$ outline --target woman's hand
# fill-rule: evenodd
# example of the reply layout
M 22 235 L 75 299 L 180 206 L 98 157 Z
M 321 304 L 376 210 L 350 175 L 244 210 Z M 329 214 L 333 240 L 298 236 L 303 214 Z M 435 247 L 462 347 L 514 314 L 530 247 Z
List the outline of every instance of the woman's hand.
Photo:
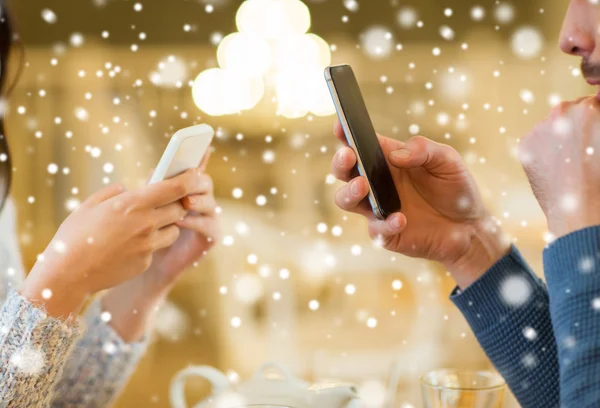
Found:
M 64 221 L 50 244 L 39 259 L 26 281 L 22 294 L 35 302 L 43 303 L 50 314 L 57 316 L 66 316 L 77 311 L 87 296 L 97 292 L 120 284 L 142 273 L 151 265 L 153 252 L 171 246 L 180 237 L 180 228 L 175 224 L 187 214 L 179 199 L 197 193 L 204 176 L 195 168 L 172 179 L 129 192 L 119 185 L 112 185 L 94 194 Z
M 197 260 L 202 257 L 218 242 L 220 234 L 216 203 L 213 192 L 213 185 L 211 177 L 204 173 L 208 160 L 208 153 L 197 170 L 201 173 L 199 187 L 193 195 L 183 198 L 181 202 L 187 213 L 184 219 L 176 222 L 181 231 L 179 238 L 169 247 L 157 251 L 154 255 L 152 264 L 146 272 L 132 280 L 112 289 L 102 300 L 103 309 L 112 315 L 111 324 L 124 340 L 129 342 L 138 340 L 146 331 L 158 306 L 164 299 L 186 269 Z
M 429 259 L 443 263 L 453 275 L 460 287 L 465 288 L 471 284 L 508 251 L 509 246 L 484 206 L 474 179 L 465 166 L 458 152 L 449 146 L 436 143 L 420 136 L 409 139 L 406 143 L 384 137 L 378 137 L 386 158 L 397 190 L 402 202 L 402 212 L 390 215 L 384 222 L 375 218 L 368 202 L 368 184 L 365 178 L 358 176 L 355 166 L 357 161 L 355 153 L 347 146 L 337 152 L 332 163 L 332 172 L 339 179 L 349 183 L 336 192 L 335 201 L 340 208 L 363 215 L 369 222 L 369 233 L 373 239 L 378 239 L 386 249 L 409 256 Z M 335 127 L 335 134 L 342 141 L 346 141 L 339 121 Z
M 188 212 L 186 216 L 176 224 L 181 230 L 181 234 L 173 245 L 156 252 L 151 266 L 148 273 L 158 275 L 164 280 L 171 282 L 175 281 L 186 268 L 205 255 L 215 244 L 219 239 L 220 235 L 219 224 L 217 216 L 217 205 L 213 193 L 213 185 L 211 177 L 203 173 L 199 193 L 185 198 L 182 201 L 184 207 Z

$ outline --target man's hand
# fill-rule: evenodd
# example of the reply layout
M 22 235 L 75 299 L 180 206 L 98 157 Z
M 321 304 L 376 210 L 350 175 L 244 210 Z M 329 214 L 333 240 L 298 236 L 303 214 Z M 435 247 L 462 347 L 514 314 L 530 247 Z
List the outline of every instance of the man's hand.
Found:
M 474 179 L 464 165 L 458 152 L 449 146 L 436 143 L 423 137 L 413 137 L 405 143 L 392 139 L 380 136 L 379 140 L 388 163 L 397 190 L 402 201 L 402 212 L 390 215 L 385 221 L 377 220 L 370 209 L 367 197 L 368 185 L 366 178 L 358 176 L 356 169 L 356 154 L 347 146 L 337 152 L 332 163 L 332 172 L 339 179 L 348 183 L 336 193 L 335 202 L 341 209 L 363 215 L 369 222 L 369 233 L 373 239 L 379 239 L 386 249 L 409 256 L 429 259 L 443 263 L 453 275 L 460 287 L 465 288 L 471 284 L 499 259 L 508 252 L 509 246 L 483 204 Z M 339 121 L 335 127 L 335 134 L 341 141 L 345 140 Z
M 539 124 L 521 141 L 519 155 L 536 197 L 546 216 L 550 232 L 557 238 L 581 229 L 600 224 L 600 102 L 594 97 L 587 97 L 571 102 L 564 102 L 552 110 L 551 116 Z

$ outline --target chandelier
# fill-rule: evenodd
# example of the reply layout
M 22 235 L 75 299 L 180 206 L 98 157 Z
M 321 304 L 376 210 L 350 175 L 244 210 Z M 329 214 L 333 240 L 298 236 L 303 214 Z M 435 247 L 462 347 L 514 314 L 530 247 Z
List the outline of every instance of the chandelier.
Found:
M 195 78 L 192 88 L 192 96 L 197 107 L 210 116 L 217 116 L 237 114 L 252 109 L 268 94 L 277 105 L 276 114 L 288 118 L 301 118 L 310 113 L 319 116 L 332 115 L 335 111 L 323 74 L 323 69 L 331 63 L 331 54 L 329 44 L 319 36 L 309 33 L 311 18 L 309 8 L 301 0 L 245 0 L 236 13 L 237 31 L 223 38 L 217 49 L 217 59 L 219 67 L 205 70 Z

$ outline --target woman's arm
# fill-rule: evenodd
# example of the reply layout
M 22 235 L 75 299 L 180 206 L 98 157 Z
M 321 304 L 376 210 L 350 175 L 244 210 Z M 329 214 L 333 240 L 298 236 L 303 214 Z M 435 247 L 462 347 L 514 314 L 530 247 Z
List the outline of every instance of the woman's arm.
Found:
M 516 248 L 513 247 L 510 252 L 496 263 L 481 277 L 463 291 L 456 289 L 451 298 L 466 318 L 482 347 L 496 368 L 503 377 L 523 408 L 557 408 L 560 403 L 559 368 L 556 343 L 551 320 L 548 292 L 544 283 L 533 274 Z
M 46 312 L 15 291 L 11 291 L 0 311 L 0 407 L 21 407 L 42 408 L 49 407 L 53 397 L 56 384 L 60 378 L 65 363 L 81 333 L 80 327 L 74 318 L 64 321 L 46 314 Z
M 142 276 L 110 290 L 103 297 L 96 299 L 86 313 L 87 331 L 76 347 L 72 356 L 67 363 L 57 389 L 57 398 L 51 406 L 55 408 L 70 407 L 106 407 L 120 394 L 147 348 L 150 328 L 156 311 L 170 289 L 170 285 L 160 288 L 146 282 L 145 276 L 149 276 L 148 272 Z

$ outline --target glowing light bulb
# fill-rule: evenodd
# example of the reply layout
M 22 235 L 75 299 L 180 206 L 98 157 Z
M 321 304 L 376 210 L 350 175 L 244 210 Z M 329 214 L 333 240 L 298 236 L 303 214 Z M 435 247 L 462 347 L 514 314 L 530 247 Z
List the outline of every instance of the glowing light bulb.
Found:
M 246 0 L 240 7 L 236 15 L 236 24 L 240 32 L 244 32 L 257 34 L 266 39 L 277 39 L 287 35 L 296 34 L 303 34 L 307 32 L 311 24 L 311 19 L 308 7 L 302 2 L 298 0 Z
M 309 111 L 318 116 L 327 116 L 332 115 L 336 112 L 326 81 L 323 80 L 323 68 L 312 69 L 307 79 L 306 90 L 305 92 L 308 94 L 308 105 Z
M 224 38 L 219 45 L 217 52 L 217 57 L 220 67 L 230 70 L 240 76 L 251 78 L 253 77 L 262 76 L 271 65 L 271 50 L 268 43 L 256 34 L 248 33 L 233 33 Z
M 315 42 L 317 46 L 318 52 L 318 63 L 320 67 L 325 67 L 331 65 L 331 48 L 327 42 L 322 38 L 315 34 L 310 34 L 305 35 Z
M 298 70 L 292 70 L 279 73 L 276 77 L 276 88 L 278 104 L 278 115 L 291 119 L 303 117 L 309 112 L 312 98 L 311 92 L 307 92 L 306 86 L 309 82 L 310 75 L 305 72 Z
M 212 116 L 218 116 L 238 113 L 243 110 L 252 109 L 260 100 L 264 94 L 264 82 L 262 78 L 258 78 L 248 79 L 240 77 L 229 71 L 218 68 L 212 68 L 204 71 L 198 75 L 192 88 L 192 96 L 197 107 L 206 113 Z
M 319 66 L 319 47 L 316 42 L 306 35 L 295 35 L 286 37 L 279 41 L 275 50 L 275 66 L 280 70 L 294 70 L 299 71 L 307 67 Z

